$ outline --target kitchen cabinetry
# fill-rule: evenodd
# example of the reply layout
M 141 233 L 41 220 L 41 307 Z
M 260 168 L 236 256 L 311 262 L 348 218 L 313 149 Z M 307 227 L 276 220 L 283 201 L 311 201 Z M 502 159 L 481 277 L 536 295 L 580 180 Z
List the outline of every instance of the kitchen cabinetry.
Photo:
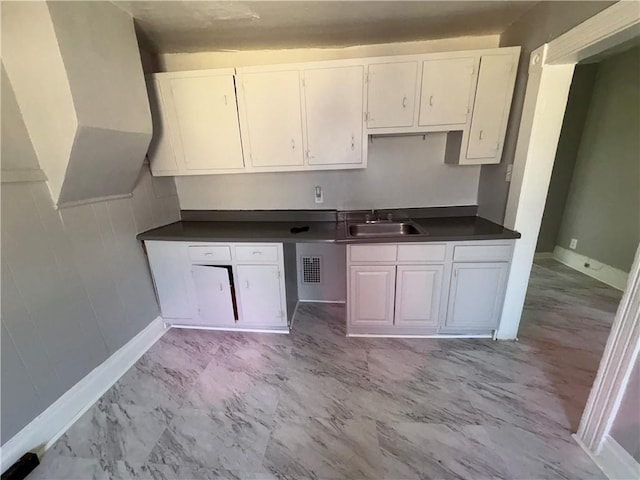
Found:
M 508 271 L 508 262 L 494 262 L 492 263 L 454 263 L 453 267 L 449 301 L 445 326 L 445 330 L 453 332 L 457 331 L 466 333 L 476 330 L 484 331 L 496 329 L 498 325 L 503 301 Z
M 368 128 L 397 127 L 411 127 L 414 123 L 414 118 L 418 69 L 418 61 L 402 62 L 378 63 L 369 65 L 367 81 L 368 90 L 366 119 Z
M 444 267 L 440 265 L 401 265 L 397 266 L 396 288 L 395 323 L 398 325 L 432 327 L 437 327 L 439 322 L 439 307 L 441 295 L 442 278 Z
M 460 334 L 480 336 L 487 336 L 497 329 L 504 299 L 504 295 L 513 246 L 512 240 L 477 242 L 407 243 L 392 244 L 348 245 L 348 319 L 347 326 L 349 335 L 413 335 Z
M 302 120 L 300 82 L 299 72 L 295 70 L 242 73 L 239 77 L 241 89 L 238 100 L 240 111 L 245 153 L 248 157 L 251 166 L 260 169 L 268 167 L 300 166 L 304 164 L 303 153 Z
M 419 125 L 424 126 L 465 124 L 471 111 L 471 105 L 473 98 L 474 75 L 476 71 L 477 58 L 472 57 L 429 60 L 423 62 Z
M 197 242 L 144 241 L 163 318 L 166 323 L 177 326 L 233 330 L 288 332 L 287 311 L 284 271 L 283 244 L 255 244 L 249 243 L 229 244 Z
M 253 325 L 266 325 L 270 326 L 279 325 L 286 327 L 287 323 L 285 310 L 281 300 L 284 294 L 281 280 L 282 272 L 278 265 L 240 265 L 237 267 L 242 317 L 240 324 Z
M 308 165 L 362 164 L 363 108 L 363 82 L 364 72 L 362 66 L 308 69 L 304 71 L 304 91 L 306 118 L 307 140 L 306 152 Z
M 369 266 L 363 265 L 350 267 L 349 272 L 350 278 L 349 283 L 350 287 L 349 294 L 350 321 L 352 325 L 359 326 L 393 325 L 394 315 L 395 276 L 396 270 L 395 266 Z
M 157 98 L 154 108 L 154 138 L 151 150 L 151 170 L 156 175 L 167 175 L 242 171 L 244 164 L 236 103 L 233 70 L 221 70 L 157 74 L 151 84 L 156 88 L 155 94 Z
M 467 160 L 482 160 L 486 163 L 487 158 L 499 164 L 511 102 L 517 67 L 517 60 L 511 55 L 484 55 L 481 59 L 480 70 L 466 156 Z

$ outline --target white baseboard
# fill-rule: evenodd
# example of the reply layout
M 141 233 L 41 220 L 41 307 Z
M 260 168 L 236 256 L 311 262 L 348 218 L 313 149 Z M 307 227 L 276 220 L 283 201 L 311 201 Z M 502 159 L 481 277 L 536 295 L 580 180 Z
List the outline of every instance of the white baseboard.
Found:
M 550 259 L 554 258 L 553 253 L 554 252 L 536 252 L 534 255 L 534 260 L 541 260 Z
M 167 329 L 161 317 L 157 317 L 143 330 L 67 391 L 57 400 L 3 445 L 0 449 L 0 471 L 4 472 L 23 455 L 28 452 L 34 452 L 40 455 L 65 433 L 67 429 L 99 399 L 156 341 L 160 339 Z
M 625 290 L 628 278 L 628 273 L 567 249 L 556 245 L 553 254 L 553 258 L 562 263 L 586 275 L 596 279 L 621 291 Z M 589 263 L 591 267 L 585 267 L 584 263 Z
M 600 453 L 596 454 L 588 449 L 575 434 L 574 438 L 577 442 L 585 451 L 610 480 L 630 480 L 640 478 L 640 465 L 615 439 L 608 435 L 604 438 Z

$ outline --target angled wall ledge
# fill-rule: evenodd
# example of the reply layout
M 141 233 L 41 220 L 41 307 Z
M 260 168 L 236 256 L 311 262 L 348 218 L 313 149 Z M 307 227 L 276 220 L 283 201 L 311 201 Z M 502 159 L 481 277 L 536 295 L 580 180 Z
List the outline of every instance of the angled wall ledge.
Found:
M 144 76 L 132 17 L 111 2 L 2 2 L 2 47 L 3 63 L 40 166 L 46 175 L 54 203 L 60 207 L 103 199 L 131 195 L 151 139 L 152 127 Z

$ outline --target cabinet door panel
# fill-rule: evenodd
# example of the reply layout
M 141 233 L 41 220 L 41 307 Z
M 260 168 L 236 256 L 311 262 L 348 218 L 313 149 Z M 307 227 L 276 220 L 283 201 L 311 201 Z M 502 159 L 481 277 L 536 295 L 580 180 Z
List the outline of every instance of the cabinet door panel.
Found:
M 419 124 L 423 126 L 434 125 L 465 124 L 469 115 L 472 89 L 474 68 L 476 61 L 473 57 L 432 60 L 423 62 L 423 70 Z
M 446 324 L 448 328 L 458 328 L 462 330 L 494 329 L 498 326 L 499 318 L 504 297 L 505 285 L 509 264 L 505 262 L 497 262 L 495 263 L 454 263 Z
M 441 296 L 442 276 L 444 267 L 440 265 L 431 265 L 427 266 L 397 266 L 396 293 L 395 324 L 406 326 L 439 326 L 439 308 Z
M 173 78 L 169 81 L 173 106 L 176 118 L 176 132 L 174 132 L 174 146 L 182 152 L 186 168 L 190 170 L 241 169 L 244 167 L 236 104 L 234 83 L 232 74 L 213 76 Z
M 179 169 L 176 159 L 175 151 L 170 138 L 169 123 L 166 117 L 168 112 L 166 102 L 164 96 L 169 95 L 170 100 L 170 91 L 163 91 L 163 83 L 157 79 L 149 79 L 147 83 L 149 98 L 150 110 L 153 122 L 153 135 L 149 147 L 148 154 L 150 162 L 150 169 L 154 175 L 175 175 Z M 166 86 L 165 90 L 170 87 Z
M 305 70 L 304 74 L 308 161 L 309 165 L 356 164 L 362 163 L 363 95 L 363 66 L 346 67 Z
M 230 286 L 228 269 L 223 267 L 196 265 L 192 265 L 192 275 L 197 303 L 198 309 L 198 317 L 193 320 L 200 324 L 212 326 L 231 326 L 235 324 L 235 316 L 233 307 L 231 287 Z
M 192 317 L 193 312 L 192 299 L 189 281 L 189 270 L 190 264 L 186 245 L 176 244 L 176 242 L 146 241 L 145 246 L 163 318 L 168 319 L 187 319 Z
M 247 138 L 245 152 L 249 154 L 251 164 L 255 167 L 269 167 L 303 165 L 303 157 L 301 103 L 299 72 L 295 71 L 280 71 L 276 72 L 247 73 L 242 75 L 242 87 L 244 99 L 244 110 L 246 114 L 245 124 L 248 131 L 243 133 Z
M 349 296 L 350 320 L 352 325 L 393 325 L 393 319 L 395 287 L 395 266 L 357 266 L 350 268 L 350 287 Z
M 498 156 L 506 128 L 513 90 L 515 75 L 515 60 L 512 54 L 506 55 L 486 55 L 482 57 L 481 61 L 468 145 L 467 158 L 493 158 Z
M 368 128 L 413 126 L 418 62 L 398 62 L 398 63 L 378 64 L 369 65 L 368 72 L 368 107 L 367 124 Z
M 241 306 L 241 318 L 239 323 L 254 326 L 262 326 L 286 325 L 286 317 L 284 307 L 281 302 L 281 284 L 280 271 L 278 265 L 242 265 L 237 267 L 238 277 L 237 291 L 239 291 Z

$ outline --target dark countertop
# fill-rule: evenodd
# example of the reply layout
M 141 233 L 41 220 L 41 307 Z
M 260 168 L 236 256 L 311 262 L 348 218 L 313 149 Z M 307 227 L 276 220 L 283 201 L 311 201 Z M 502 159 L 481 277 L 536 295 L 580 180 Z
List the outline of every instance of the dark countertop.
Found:
M 141 233 L 136 237 L 141 240 L 236 242 L 272 242 L 295 243 L 322 242 L 353 243 L 383 243 L 449 241 L 482 240 L 513 239 L 520 238 L 520 234 L 478 216 L 454 216 L 450 217 L 411 218 L 427 234 L 398 236 L 347 238 L 344 221 L 248 221 L 180 221 Z M 290 232 L 291 227 L 309 225 L 309 231 L 296 234 Z

